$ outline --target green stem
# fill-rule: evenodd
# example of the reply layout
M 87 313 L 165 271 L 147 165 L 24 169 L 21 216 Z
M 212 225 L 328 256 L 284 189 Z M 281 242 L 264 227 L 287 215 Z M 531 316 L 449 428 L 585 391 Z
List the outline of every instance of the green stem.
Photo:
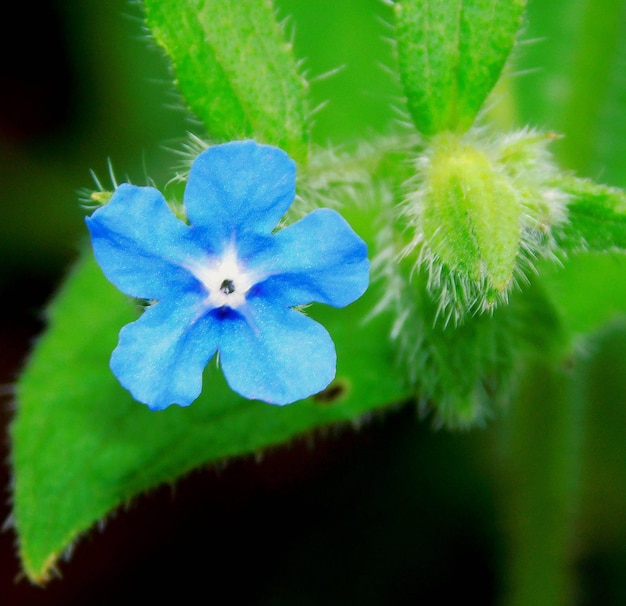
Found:
M 626 50 L 623 40 L 625 29 L 626 6 L 622 0 L 586 0 L 582 5 L 577 43 L 573 45 L 574 52 L 569 77 L 570 86 L 568 103 L 562 115 L 564 133 L 567 137 L 567 144 L 562 146 L 560 158 L 566 166 L 582 174 L 592 175 L 603 171 L 605 180 L 608 167 L 608 182 L 618 186 L 622 184 L 624 163 L 614 158 L 622 148 L 622 139 L 619 134 L 625 134 L 626 126 L 621 118 L 624 96 L 623 92 L 625 83 L 623 61 Z
M 507 584 L 504 603 L 508 606 L 562 606 L 572 603 L 573 576 L 572 571 L 573 528 L 576 516 L 580 470 L 580 454 L 583 417 L 582 399 L 572 374 L 563 368 L 546 362 L 535 360 L 527 365 L 518 391 L 512 404 L 508 425 L 504 474 L 509 542 L 505 576 Z

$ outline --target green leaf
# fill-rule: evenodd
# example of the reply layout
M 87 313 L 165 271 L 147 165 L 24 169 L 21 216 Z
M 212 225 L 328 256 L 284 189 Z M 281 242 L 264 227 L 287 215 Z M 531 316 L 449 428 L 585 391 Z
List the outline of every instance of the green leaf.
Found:
M 418 130 L 428 136 L 447 130 L 463 132 L 470 128 L 499 77 L 514 44 L 526 0 L 399 0 L 396 4 L 397 44 L 400 75 L 406 92 L 410 112 Z
M 269 0 L 145 0 L 147 22 L 157 42 L 164 47 L 172 62 L 178 88 L 190 107 L 206 126 L 210 137 L 219 141 L 249 138 L 281 147 L 297 160 L 305 160 L 307 153 L 308 127 L 305 106 L 305 82 L 298 71 L 291 47 L 285 40 Z
M 582 253 L 569 256 L 563 268 L 555 265 L 540 268 L 541 282 L 554 307 L 558 310 L 559 316 L 566 330 L 572 335 L 579 338 L 592 335 L 607 324 L 626 314 L 626 256 L 622 253 L 611 254 L 601 253 Z
M 572 197 L 568 207 L 568 220 L 556 230 L 555 237 L 560 248 L 568 252 L 588 251 L 593 252 L 626 251 L 626 192 L 620 189 L 596 184 L 589 180 L 572 177 L 565 177 L 557 180 L 554 185 L 560 190 Z
M 567 205 L 568 214 L 565 221 L 552 230 L 558 249 L 567 254 L 563 264 L 543 263 L 538 269 L 541 282 L 553 306 L 557 309 L 562 323 L 567 332 L 575 338 L 590 336 L 609 322 L 626 313 L 626 205 L 626 192 L 620 189 L 596 184 L 589 180 L 568 176 L 562 176 L 551 182 L 552 186 L 572 197 Z
M 564 111 L 563 122 L 569 145 L 563 147 L 561 158 L 566 165 L 589 175 L 603 174 L 603 179 L 614 185 L 626 186 L 624 142 L 626 135 L 626 120 L 624 116 L 624 104 L 626 100 L 626 3 L 622 0 L 605 0 L 601 3 L 587 0 L 581 17 L 580 30 L 573 50 L 575 54 L 570 79 L 570 101 Z
M 626 186 L 626 156 L 623 143 L 626 137 L 626 113 L 624 107 L 626 100 L 626 3 L 622 0 L 551 0 L 547 2 L 539 0 L 529 3 L 524 38 L 532 43 L 526 44 L 515 65 L 525 76 L 511 79 L 520 112 L 520 123 L 529 123 L 552 129 L 566 136 L 555 142 L 554 149 L 558 159 L 566 168 L 575 170 L 579 174 L 594 178 L 601 174 L 603 182 L 620 187 Z
M 335 340 L 338 357 L 337 379 L 326 392 L 283 408 L 243 399 L 229 389 L 214 361 L 205 371 L 203 395 L 187 409 L 174 406 L 160 412 L 152 412 L 129 396 L 109 370 L 108 361 L 120 328 L 136 317 L 138 308 L 106 281 L 90 253 L 83 255 L 50 309 L 48 329 L 38 342 L 17 387 L 17 414 L 11 428 L 14 483 L 14 516 L 23 568 L 30 579 L 41 584 L 48 580 L 60 556 L 83 533 L 115 508 L 143 491 L 175 479 L 197 467 L 280 444 L 314 428 L 330 424 L 358 421 L 366 414 L 407 397 L 388 339 L 389 319 L 381 316 L 364 325 L 362 319 L 374 304 L 376 293 L 372 290 L 347 309 L 309 308 L 310 314 L 325 325 Z

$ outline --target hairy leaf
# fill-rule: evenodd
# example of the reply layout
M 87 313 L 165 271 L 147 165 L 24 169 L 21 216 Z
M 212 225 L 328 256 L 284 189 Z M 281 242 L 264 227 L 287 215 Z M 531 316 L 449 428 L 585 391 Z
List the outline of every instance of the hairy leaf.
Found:
M 471 126 L 496 82 L 513 47 L 526 0 L 399 0 L 396 4 L 397 42 L 399 67 L 413 121 L 420 132 L 430 135 L 447 130 L 464 132 Z
M 306 157 L 308 135 L 305 105 L 305 83 L 298 71 L 291 47 L 285 40 L 269 0 L 145 0 L 147 22 L 155 38 L 171 58 L 178 89 L 194 112 L 205 124 L 210 137 L 218 141 L 249 138 L 281 147 L 298 161 Z
M 389 323 L 381 317 L 364 325 L 361 320 L 373 304 L 371 292 L 347 309 L 311 308 L 311 314 L 325 325 L 336 342 L 338 357 L 337 379 L 326 392 L 284 408 L 243 399 L 229 389 L 214 361 L 205 371 L 203 395 L 188 408 L 173 407 L 154 413 L 132 399 L 109 370 L 108 361 L 120 327 L 137 316 L 137 308 L 107 282 L 89 253 L 83 256 L 50 309 L 48 330 L 40 339 L 17 387 L 18 411 L 11 429 L 14 476 L 14 516 L 24 571 L 34 582 L 46 582 L 60 555 L 87 529 L 135 495 L 159 484 L 172 481 L 196 467 L 280 444 L 318 426 L 359 420 L 364 414 L 407 397 L 386 338 Z
M 528 42 L 515 65 L 525 76 L 511 79 L 519 112 L 519 121 L 551 129 L 565 135 L 554 144 L 555 153 L 564 166 L 585 176 L 595 178 L 601 174 L 603 182 L 620 187 L 626 186 L 626 156 L 623 144 L 626 134 L 626 113 L 623 109 L 626 102 L 626 3 L 622 0 L 606 0 L 602 2 L 591 0 L 552 0 L 548 2 L 529 2 L 524 37 Z
M 568 221 L 557 229 L 556 237 L 559 245 L 563 250 L 570 252 L 588 251 L 593 252 L 626 251 L 626 192 L 620 189 L 596 184 L 589 180 L 568 177 L 559 179 L 554 185 L 571 197 L 568 207 Z

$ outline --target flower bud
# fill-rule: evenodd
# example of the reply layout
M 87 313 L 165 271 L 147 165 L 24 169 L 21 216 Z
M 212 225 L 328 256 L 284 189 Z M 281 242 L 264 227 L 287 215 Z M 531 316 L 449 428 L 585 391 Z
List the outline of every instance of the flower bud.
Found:
M 489 309 L 500 299 L 505 297 L 513 281 L 520 245 L 521 205 L 512 179 L 482 149 L 449 132 L 432 138 L 429 154 L 423 158 L 423 168 L 418 189 L 409 199 L 408 215 L 412 217 L 415 233 L 408 250 L 419 249 L 417 266 L 427 266 L 429 289 L 439 296 L 439 307 L 446 317 L 459 321 L 466 312 L 472 313 Z
M 432 250 L 451 271 L 463 274 L 475 283 L 484 283 L 491 292 L 498 293 L 506 289 L 511 281 L 520 239 L 520 208 L 513 190 L 507 178 L 496 171 L 485 154 L 472 146 L 459 144 L 456 139 L 442 141 L 436 148 L 428 173 L 428 186 L 425 194 L 422 219 L 424 235 Z

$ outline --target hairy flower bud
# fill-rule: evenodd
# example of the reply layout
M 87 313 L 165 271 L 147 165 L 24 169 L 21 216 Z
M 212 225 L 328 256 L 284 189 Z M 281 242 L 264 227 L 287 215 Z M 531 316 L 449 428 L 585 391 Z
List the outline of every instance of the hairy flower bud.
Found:
M 488 298 L 506 289 L 511 282 L 520 239 L 520 208 L 510 182 L 496 171 L 485 154 L 472 146 L 459 144 L 458 139 L 446 138 L 435 147 L 428 173 L 428 184 L 423 200 L 422 223 L 425 238 L 429 243 L 432 250 L 451 271 L 463 274 L 475 283 L 484 283 L 489 292 Z
M 487 143 L 449 133 L 443 133 L 432 138 L 426 151 L 417 161 L 417 174 L 407 185 L 410 189 L 404 209 L 411 231 L 411 239 L 402 255 L 412 257 L 415 270 L 424 273 L 428 289 L 438 301 L 439 314 L 446 321 L 461 322 L 466 315 L 491 310 L 499 301 L 505 301 L 512 286 L 532 268 L 533 260 L 549 251 L 549 228 L 563 213 L 554 209 L 563 205 L 563 200 L 550 200 L 550 192 L 542 185 L 552 169 L 544 150 L 546 137 L 522 131 L 517 137 L 509 137 Z

